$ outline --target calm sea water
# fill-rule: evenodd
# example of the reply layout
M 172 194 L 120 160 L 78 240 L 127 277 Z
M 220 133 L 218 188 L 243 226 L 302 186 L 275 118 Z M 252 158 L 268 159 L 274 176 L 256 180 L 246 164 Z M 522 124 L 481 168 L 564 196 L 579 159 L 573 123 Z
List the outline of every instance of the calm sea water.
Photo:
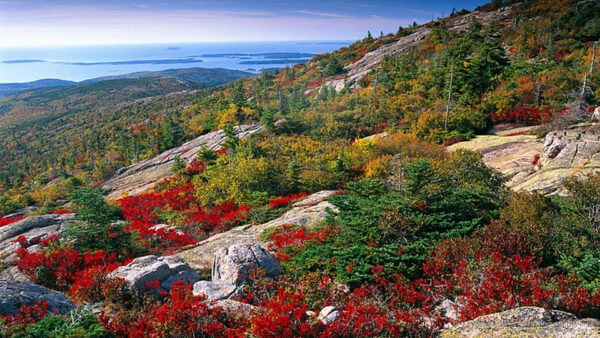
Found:
M 281 55 L 264 53 L 301 53 L 316 54 L 333 51 L 348 45 L 350 41 L 295 41 L 291 42 L 188 43 L 140 45 L 77 46 L 61 47 L 40 47 L 0 48 L 0 83 L 25 82 L 48 78 L 53 78 L 76 81 L 105 76 L 110 76 L 142 71 L 152 71 L 179 68 L 201 67 L 206 68 L 224 68 L 258 72 L 265 68 L 281 67 L 306 60 L 310 56 L 304 55 Z

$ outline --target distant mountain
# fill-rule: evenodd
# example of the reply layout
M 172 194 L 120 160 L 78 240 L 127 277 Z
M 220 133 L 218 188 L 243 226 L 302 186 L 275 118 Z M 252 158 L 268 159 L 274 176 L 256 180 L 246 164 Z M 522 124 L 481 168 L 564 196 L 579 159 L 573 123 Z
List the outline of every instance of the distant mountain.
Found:
M 208 86 L 215 86 L 253 75 L 252 73 L 236 70 L 232 70 L 220 68 L 209 69 L 205 68 L 188 68 L 184 69 L 171 69 L 160 71 L 150 71 L 138 72 L 120 75 L 102 77 L 90 79 L 79 82 L 70 81 L 58 79 L 44 79 L 31 82 L 21 83 L 0 83 L 0 97 L 8 96 L 23 90 L 52 87 L 74 86 L 74 85 L 99 82 L 107 80 L 124 79 L 133 79 L 147 77 L 171 77 L 183 80 L 189 81 Z
M 210 69 L 208 68 L 199 68 L 174 69 L 170 69 L 161 71 L 151 71 L 137 72 L 128 74 L 102 77 L 81 81 L 81 83 L 99 82 L 100 81 L 115 79 L 129 79 L 147 77 L 166 76 L 194 82 L 209 86 L 215 86 L 253 75 L 252 73 L 242 71 L 219 68 Z
M 23 83 L 0 83 L 0 96 L 7 96 L 19 91 L 22 90 L 41 88 L 50 87 L 64 86 L 68 86 L 77 84 L 77 82 L 70 81 L 58 79 L 41 79 L 35 81 Z
M 0 98 L 0 172 L 14 173 L 21 168 L 27 167 L 42 173 L 47 167 L 46 162 L 52 163 L 76 156 L 87 156 L 87 148 L 92 145 L 103 149 L 113 141 L 114 134 L 124 138 L 132 126 L 146 120 L 149 131 L 158 133 L 153 137 L 163 138 L 158 122 L 172 122 L 168 119 L 170 110 L 183 104 L 180 97 L 203 97 L 211 88 L 195 82 L 165 76 L 128 79 L 117 79 L 59 87 L 40 88 L 21 91 L 8 97 Z M 131 140 L 127 139 L 124 144 L 131 144 Z

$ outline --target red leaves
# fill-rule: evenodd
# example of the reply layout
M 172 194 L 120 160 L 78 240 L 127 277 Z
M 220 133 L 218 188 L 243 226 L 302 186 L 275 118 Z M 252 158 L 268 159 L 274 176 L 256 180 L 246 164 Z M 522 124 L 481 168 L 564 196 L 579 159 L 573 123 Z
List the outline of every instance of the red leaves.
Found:
M 540 109 L 533 107 L 520 107 L 522 108 L 515 109 L 505 110 L 499 113 L 492 113 L 490 117 L 494 123 L 511 123 L 534 124 L 538 124 L 542 122 L 550 120 L 552 116 L 552 112 L 551 112 L 549 107 L 540 110 Z
M 301 250 L 305 248 L 305 243 L 322 243 L 330 236 L 340 231 L 331 226 L 324 227 L 314 231 L 307 232 L 305 227 L 301 227 L 293 231 L 290 225 L 283 225 L 282 227 L 268 237 L 274 241 L 269 246 L 270 250 L 277 249 L 274 257 L 280 261 L 289 261 L 291 255 L 294 255 Z
M 58 209 L 60 210 L 56 210 L 52 213 L 55 214 L 67 214 L 71 213 L 71 211 L 66 209 Z
M 146 303 L 143 308 L 128 309 L 126 306 L 118 310 L 100 314 L 99 320 L 107 330 L 118 336 L 143 337 L 218 336 L 216 337 L 238 336 L 242 335 L 236 328 L 246 326 L 243 319 L 234 320 L 223 313 L 219 307 L 210 307 L 204 302 L 204 297 L 192 295 L 190 286 L 186 286 L 183 282 L 176 282 L 164 303 Z
M 203 173 L 206 167 L 206 166 L 205 162 L 197 159 L 194 159 L 186 169 L 187 173 L 191 175 L 195 175 L 199 173 Z
M 63 249 L 55 251 L 40 251 L 33 253 L 29 253 L 26 249 L 22 249 L 17 252 L 21 258 L 17 263 L 19 270 L 29 277 L 33 283 L 40 284 L 55 289 L 64 290 L 75 281 L 75 273 L 81 270 L 82 258 L 78 251 L 69 249 Z
M 269 206 L 273 209 L 287 206 L 290 202 L 294 200 L 303 198 L 309 195 L 305 193 L 298 193 L 300 194 L 295 194 L 285 197 L 283 197 L 269 201 Z
M 299 290 L 295 293 L 290 293 L 284 288 L 280 288 L 274 297 L 263 304 L 259 313 L 252 318 L 252 333 L 260 337 L 281 337 L 304 336 L 316 336 L 318 331 L 316 325 L 310 325 L 307 320 L 307 306 L 305 297 Z
M 49 306 L 48 302 L 38 300 L 35 305 L 25 306 L 26 305 L 21 306 L 18 313 L 15 315 L 0 316 L 0 320 L 7 329 L 12 329 L 19 325 L 23 325 L 18 329 L 25 329 L 28 324 L 32 324 L 44 318 L 49 312 Z
M 156 230 L 152 229 L 161 219 L 160 213 L 178 214 L 185 225 L 198 232 L 203 236 L 227 230 L 246 217 L 250 209 L 247 205 L 238 207 L 232 202 L 225 203 L 215 206 L 210 210 L 206 210 L 199 205 L 195 195 L 195 189 L 193 184 L 189 183 L 182 186 L 172 188 L 162 192 L 157 192 L 123 198 L 116 201 L 123 212 L 124 218 L 132 223 L 125 230 L 130 231 L 136 231 L 139 235 L 138 241 L 144 241 L 146 246 L 152 246 L 158 250 L 165 250 L 184 246 L 196 243 L 189 233 L 180 233 L 173 229 L 162 229 Z
M 2 215 L 0 215 L 0 227 L 5 226 L 20 220 L 23 219 L 24 216 L 18 216 L 4 219 L 3 220 Z
M 119 266 L 117 257 L 114 253 L 108 254 L 102 250 L 92 253 L 89 251 L 82 255 L 79 251 L 66 248 L 51 248 L 32 253 L 22 247 L 17 252 L 20 258 L 17 264 L 18 269 L 29 277 L 33 283 L 40 284 L 52 288 L 62 290 L 67 290 L 73 284 L 81 283 L 80 279 L 82 272 L 90 268 L 98 271 L 104 273 L 110 272 Z

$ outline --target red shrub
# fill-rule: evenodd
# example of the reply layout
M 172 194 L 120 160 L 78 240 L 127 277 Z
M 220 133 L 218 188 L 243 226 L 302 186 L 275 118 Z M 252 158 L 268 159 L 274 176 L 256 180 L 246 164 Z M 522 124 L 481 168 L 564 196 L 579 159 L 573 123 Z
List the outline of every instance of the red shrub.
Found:
M 53 289 L 64 290 L 75 281 L 75 273 L 81 270 L 83 261 L 79 252 L 75 250 L 67 249 L 44 251 L 44 250 L 33 253 L 29 253 L 26 249 L 21 248 L 16 253 L 21 257 L 17 263 L 19 270 L 29 277 L 33 283 L 40 284 Z
M 44 301 L 37 301 L 35 305 L 27 306 L 23 305 L 19 310 L 19 312 L 15 315 L 0 316 L 0 322 L 4 321 L 3 322 L 3 326 L 10 330 L 20 331 L 25 329 L 28 324 L 32 324 L 44 318 L 49 312 L 49 306 L 48 302 Z
M 116 201 L 123 212 L 124 218 L 132 223 L 125 230 L 130 231 L 136 230 L 139 234 L 138 241 L 144 241 L 146 246 L 151 246 L 158 250 L 162 250 L 185 246 L 197 242 L 187 233 L 182 234 L 172 230 L 156 230 L 150 229 L 160 221 L 160 214 L 163 212 L 176 213 L 181 216 L 184 224 L 197 232 L 203 237 L 215 233 L 227 230 L 246 217 L 250 208 L 246 206 L 237 206 L 231 202 L 218 205 L 207 211 L 200 206 L 194 194 L 195 190 L 193 184 L 189 183 L 183 186 L 172 188 L 162 192 L 157 192 L 123 198 Z
M 297 337 L 316 336 L 317 332 L 317 326 L 308 324 L 307 307 L 304 296 L 301 292 L 291 293 L 281 287 L 274 298 L 267 301 L 252 319 L 252 333 L 260 337 Z
M 300 251 L 305 248 L 305 244 L 310 242 L 315 243 L 322 243 L 330 236 L 341 231 L 333 226 L 327 226 L 311 232 L 307 232 L 305 227 L 301 227 L 293 231 L 290 225 L 285 225 L 270 235 L 269 237 L 273 242 L 269 245 L 269 249 L 272 250 L 276 249 L 275 257 L 280 261 L 288 261 L 290 257 L 296 254 Z
M 1 214 L 0 217 L 0 227 L 5 226 L 20 220 L 23 219 L 24 216 L 19 216 L 3 219 Z
M 163 303 L 146 303 L 144 308 L 138 308 L 128 309 L 124 307 L 116 311 L 101 313 L 99 318 L 103 326 L 109 331 L 118 336 L 141 337 L 205 336 L 228 337 L 241 336 L 247 325 L 243 319 L 236 321 L 223 312 L 220 307 L 209 307 L 204 301 L 204 297 L 192 295 L 190 286 L 185 286 L 183 282 L 176 282 L 170 293 L 170 297 Z
M 269 201 L 269 206 L 273 209 L 287 206 L 291 201 L 303 198 L 309 195 L 305 193 L 298 193 L 300 194 L 295 194 L 285 197 L 283 197 Z
M 497 113 L 492 113 L 490 117 L 494 123 L 510 123 L 533 124 L 538 124 L 541 122 L 548 121 L 552 116 L 551 110 L 547 107 L 541 110 L 537 108 L 531 107 L 522 107 L 522 108 L 507 110 Z

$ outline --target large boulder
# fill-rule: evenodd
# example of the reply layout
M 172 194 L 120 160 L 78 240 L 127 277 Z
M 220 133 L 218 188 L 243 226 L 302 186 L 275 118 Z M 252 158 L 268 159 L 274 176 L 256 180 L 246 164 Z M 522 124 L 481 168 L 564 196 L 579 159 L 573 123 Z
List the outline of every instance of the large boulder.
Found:
M 198 280 L 198 274 L 177 256 L 165 256 L 159 257 L 152 255 L 140 257 L 135 259 L 128 264 L 118 268 L 108 275 L 111 278 L 119 278 L 125 280 L 130 286 L 134 290 L 138 292 L 153 292 L 158 295 L 163 291 L 171 291 L 175 282 L 181 281 L 187 284 L 195 284 Z M 157 289 L 148 289 L 148 284 L 158 282 L 161 284 Z
M 26 306 L 35 305 L 37 301 L 44 301 L 48 303 L 50 312 L 56 311 L 62 315 L 76 307 L 67 297 L 61 293 L 35 284 L 25 282 L 0 280 L 0 315 L 12 315 L 17 314 L 22 305 Z
M 216 300 L 224 300 L 236 295 L 241 295 L 241 291 L 239 288 L 232 284 L 220 282 L 200 281 L 195 283 L 193 287 L 193 295 L 205 295 L 207 299 Z
M 514 337 L 520 336 L 535 337 L 600 337 L 600 321 L 593 319 L 577 319 L 575 315 L 566 312 L 535 307 L 521 307 L 499 313 L 483 316 L 437 332 L 439 337 L 505 337 L 509 336 Z
M 251 244 L 242 244 L 234 245 L 228 248 L 222 248 L 216 252 L 213 265 L 212 276 L 212 281 L 216 283 L 220 282 L 240 286 L 247 283 L 252 274 L 256 273 L 263 277 L 272 278 L 276 279 L 283 271 L 278 261 L 257 243 Z
M 337 208 L 325 199 L 339 193 L 336 191 L 322 191 L 313 194 L 292 204 L 292 209 L 280 217 L 276 219 L 263 224 L 249 224 L 237 227 L 230 230 L 213 236 L 199 243 L 194 248 L 175 254 L 180 257 L 192 267 L 199 269 L 208 269 L 212 268 L 215 253 L 222 248 L 227 248 L 237 244 L 260 243 L 259 236 L 267 229 L 286 225 L 313 226 L 324 220 L 332 212 L 337 212 Z
M 284 272 L 278 262 L 271 254 L 256 243 L 234 245 L 228 248 L 221 248 L 215 253 L 212 274 L 212 281 L 200 281 L 194 284 L 193 293 L 196 295 L 204 294 L 208 299 L 215 300 L 220 300 L 227 299 L 233 296 L 244 294 L 243 287 L 254 277 L 259 276 L 263 278 L 269 278 L 276 279 Z

